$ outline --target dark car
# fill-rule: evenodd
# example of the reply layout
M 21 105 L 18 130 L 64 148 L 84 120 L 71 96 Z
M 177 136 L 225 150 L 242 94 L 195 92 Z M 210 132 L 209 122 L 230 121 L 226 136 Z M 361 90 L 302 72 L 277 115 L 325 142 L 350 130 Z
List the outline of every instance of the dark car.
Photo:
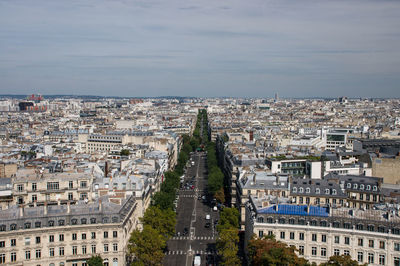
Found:
M 208 222 L 205 224 L 205 228 L 210 228 L 211 224 L 212 223 Z
M 183 235 L 187 235 L 188 233 L 188 229 L 186 226 L 183 231 Z

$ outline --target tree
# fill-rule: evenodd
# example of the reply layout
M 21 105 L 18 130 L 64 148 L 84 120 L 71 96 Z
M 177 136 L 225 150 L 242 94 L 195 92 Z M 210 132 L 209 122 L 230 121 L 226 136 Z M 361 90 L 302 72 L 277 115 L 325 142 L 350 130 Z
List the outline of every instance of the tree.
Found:
M 121 156 L 129 156 L 130 155 L 130 151 L 127 149 L 122 149 L 120 153 Z
M 170 209 L 161 210 L 159 207 L 155 206 L 150 206 L 146 211 L 143 217 L 140 219 L 142 223 L 150 226 L 154 229 L 156 230 L 163 236 L 167 239 L 173 235 L 175 231 L 175 225 L 176 221 L 175 212 L 174 212 Z
M 352 260 L 350 255 L 341 255 L 339 256 L 332 256 L 330 257 L 328 262 L 322 263 L 321 262 L 320 266 L 351 266 L 368 265 L 366 264 L 359 264 L 356 260 Z
M 148 225 L 145 225 L 142 231 L 137 230 L 137 229 L 133 231 L 129 240 L 128 248 L 131 255 L 134 255 L 136 260 L 135 265 L 150 265 L 155 266 L 162 265 L 162 260 L 164 255 L 162 250 L 165 248 L 166 244 L 165 238 L 155 229 Z
M 235 228 L 236 230 L 239 226 L 239 213 L 237 209 L 235 208 L 225 208 L 221 211 L 220 215 L 220 219 L 219 222 L 217 226 L 217 229 L 219 232 L 225 229 Z
M 214 196 L 217 201 L 217 202 L 221 203 L 224 203 L 225 201 L 225 196 L 223 188 L 220 189 L 216 192 Z
M 221 257 L 221 265 L 240 265 L 240 261 L 237 255 L 238 249 L 239 238 L 238 233 L 238 229 L 236 228 L 228 228 L 230 229 L 225 229 L 221 231 L 217 240 L 217 246 L 218 252 Z
M 91 266 L 103 266 L 103 260 L 100 255 L 95 255 L 97 256 L 93 256 L 85 262 L 88 264 L 86 265 Z
M 293 247 L 288 247 L 285 243 L 278 241 L 273 237 L 266 237 L 262 239 L 256 238 L 255 234 L 249 242 L 248 247 L 248 251 L 251 262 L 251 264 L 256 266 L 261 265 L 292 265 L 301 266 L 310 265 L 308 261 L 302 258 L 299 258 L 295 252 L 296 249 Z
M 159 208 L 164 210 L 167 209 L 172 209 L 173 207 L 173 205 L 174 195 L 169 194 L 171 193 L 167 193 L 165 192 L 162 191 L 155 193 L 154 196 L 153 195 L 154 205 L 158 206 Z

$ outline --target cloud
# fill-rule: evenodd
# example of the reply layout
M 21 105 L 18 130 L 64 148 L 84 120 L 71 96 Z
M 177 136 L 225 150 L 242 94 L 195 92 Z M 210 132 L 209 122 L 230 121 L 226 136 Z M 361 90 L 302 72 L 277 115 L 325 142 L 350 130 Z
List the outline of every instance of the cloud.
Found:
M 400 31 L 400 1 L 357 0 L 347 1 L 342 0 L 322 1 L 258 0 L 250 1 L 228 0 L 223 3 L 209 0 L 199 1 L 158 0 L 112 1 L 106 0 L 68 1 L 26 0 L 8 1 L 0 0 L 0 83 L 0 92 L 30 93 L 30 87 L 42 88 L 46 92 L 70 91 L 89 95 L 95 87 L 97 93 L 144 96 L 148 93 L 166 95 L 163 89 L 168 88 L 168 93 L 201 96 L 261 96 L 281 90 L 280 95 L 290 97 L 320 96 L 344 93 L 368 97 L 379 96 L 400 97 Z

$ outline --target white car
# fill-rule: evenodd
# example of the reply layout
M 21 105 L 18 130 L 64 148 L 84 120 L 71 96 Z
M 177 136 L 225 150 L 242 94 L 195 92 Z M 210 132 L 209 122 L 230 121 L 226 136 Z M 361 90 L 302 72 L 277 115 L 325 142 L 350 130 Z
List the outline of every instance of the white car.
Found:
M 201 259 L 200 255 L 196 255 L 194 258 L 194 260 L 193 265 L 196 266 L 200 266 L 201 264 Z
M 218 210 L 217 206 L 214 206 L 213 209 L 213 211 L 218 211 Z
M 211 219 L 210 214 L 207 214 L 205 217 L 206 220 L 210 220 Z

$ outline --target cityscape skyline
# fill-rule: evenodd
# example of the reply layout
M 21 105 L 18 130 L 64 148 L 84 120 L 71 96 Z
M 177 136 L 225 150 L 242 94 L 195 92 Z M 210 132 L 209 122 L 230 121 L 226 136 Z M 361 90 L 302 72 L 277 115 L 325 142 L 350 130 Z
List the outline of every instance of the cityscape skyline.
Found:
M 399 83 L 400 79 L 399 17 L 400 3 L 396 1 L 333 1 L 325 2 L 257 1 L 249 2 L 229 1 L 222 3 L 210 1 L 203 2 L 157 1 L 91 1 L 59 2 L 33 1 L 0 1 L 0 80 L 0 94 L 7 94 L 61 94 L 59 93 L 131 97 L 153 97 L 161 95 L 172 95 L 194 97 L 272 97 L 276 91 L 283 98 L 332 97 L 345 96 L 349 97 L 392 98 L 400 97 Z

